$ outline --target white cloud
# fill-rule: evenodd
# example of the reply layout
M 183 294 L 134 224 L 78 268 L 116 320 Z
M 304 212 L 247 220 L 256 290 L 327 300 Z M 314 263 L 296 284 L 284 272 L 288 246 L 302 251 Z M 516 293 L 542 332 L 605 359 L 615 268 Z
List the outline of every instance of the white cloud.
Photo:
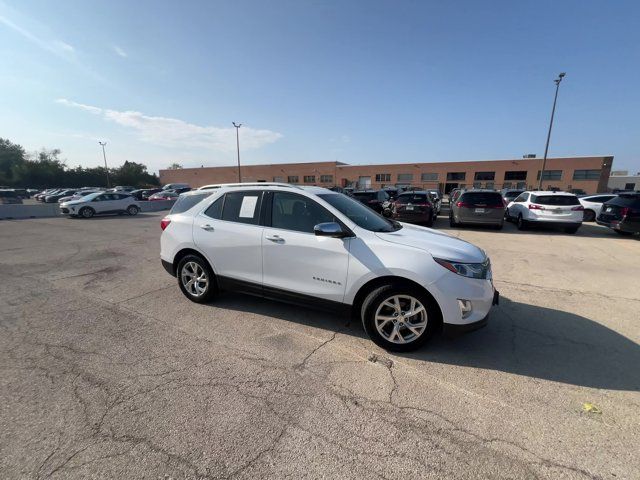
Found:
M 120 47 L 116 45 L 114 45 L 113 48 L 116 54 L 120 56 L 120 57 L 127 58 L 128 56 L 128 54 Z
M 75 50 L 74 47 L 63 41 L 55 39 L 44 39 L 34 34 L 30 31 L 13 22 L 7 17 L 0 15 L 0 24 L 2 24 L 18 33 L 28 40 L 42 49 L 59 56 L 66 57 L 70 54 L 73 54 Z
M 79 103 L 66 99 L 58 99 L 56 102 L 69 107 L 77 108 L 96 115 L 120 125 L 128 128 L 137 133 L 141 140 L 158 145 L 169 147 L 193 147 L 226 151 L 233 151 L 236 147 L 235 127 L 225 128 L 210 126 L 202 126 L 186 122 L 182 120 L 168 117 L 151 116 L 135 111 L 120 111 L 107 109 Z M 241 148 L 246 149 L 255 149 L 274 142 L 282 138 L 282 134 L 264 129 L 254 129 L 250 127 L 241 127 L 240 132 Z

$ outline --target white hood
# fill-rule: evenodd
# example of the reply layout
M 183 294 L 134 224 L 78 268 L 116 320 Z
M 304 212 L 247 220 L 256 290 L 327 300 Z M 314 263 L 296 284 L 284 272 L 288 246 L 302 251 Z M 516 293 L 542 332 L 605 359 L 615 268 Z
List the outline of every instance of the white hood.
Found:
M 383 233 L 375 233 L 379 238 L 383 240 L 413 247 L 421 249 L 429 253 L 434 257 L 462 263 L 483 263 L 487 257 L 485 252 L 478 247 L 468 242 L 439 231 L 423 227 L 403 223 L 403 228 L 395 232 Z

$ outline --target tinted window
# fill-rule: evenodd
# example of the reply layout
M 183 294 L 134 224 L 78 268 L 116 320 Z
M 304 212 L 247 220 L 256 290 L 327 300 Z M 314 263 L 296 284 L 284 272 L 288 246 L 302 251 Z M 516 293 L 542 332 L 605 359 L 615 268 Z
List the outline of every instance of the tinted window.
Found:
M 171 209 L 170 214 L 177 214 L 185 212 L 193 207 L 209 196 L 210 196 L 212 192 L 201 193 L 203 194 L 186 195 L 180 196 L 176 202 Z
M 474 204 L 495 205 L 502 204 L 502 197 L 499 193 L 487 192 L 467 192 L 460 197 L 460 201 L 462 202 Z
M 607 202 L 607 204 L 612 205 L 625 206 L 627 207 L 640 208 L 640 195 L 628 195 L 622 194 L 619 196 L 614 198 Z
M 428 202 L 427 195 L 421 194 L 403 194 L 398 197 L 397 202 L 401 204 L 406 204 L 411 203 L 413 204 L 426 203 Z
M 561 206 L 566 205 L 581 205 L 577 197 L 572 195 L 532 195 L 531 202 L 543 205 L 557 205 Z
M 314 226 L 320 223 L 331 222 L 336 222 L 335 216 L 311 199 L 303 196 L 284 192 L 274 192 L 273 196 L 272 217 L 271 227 L 308 233 L 314 233 Z
M 347 217 L 357 225 L 367 230 L 378 232 L 391 232 L 403 228 L 399 223 L 388 220 L 357 201 L 343 194 L 322 194 L 317 196 L 327 202 Z
M 239 223 L 252 224 L 257 225 L 259 222 L 259 216 L 262 192 L 258 191 L 250 191 L 248 192 L 234 192 L 226 194 L 222 214 L 222 220 L 230 221 Z
M 515 202 L 523 202 L 527 201 L 529 194 L 527 193 L 523 193 L 517 197 L 514 201 Z
M 221 196 L 206 209 L 204 213 L 205 215 L 214 219 L 221 219 L 222 215 L 222 208 L 224 200 L 224 196 Z
M 353 195 L 356 199 L 362 202 L 368 202 L 369 200 L 373 200 L 376 198 L 374 192 L 354 192 Z

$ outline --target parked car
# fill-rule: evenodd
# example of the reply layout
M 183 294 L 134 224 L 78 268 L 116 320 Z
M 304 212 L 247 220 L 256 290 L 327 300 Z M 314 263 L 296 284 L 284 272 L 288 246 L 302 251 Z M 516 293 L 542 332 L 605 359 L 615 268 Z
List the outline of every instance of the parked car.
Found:
M 74 194 L 69 196 L 62 197 L 58 199 L 58 203 L 63 203 L 68 201 L 80 199 L 81 198 L 92 193 L 101 192 L 101 190 L 80 190 Z
M 187 188 L 191 189 L 189 185 L 185 183 L 169 183 L 171 184 L 167 184 L 162 187 L 162 190 L 174 190 L 182 188 Z
M 77 191 L 76 189 L 68 189 L 64 190 L 61 190 L 52 194 L 44 196 L 44 202 L 47 203 L 58 203 L 58 200 L 61 198 L 74 195 Z
M 22 198 L 19 197 L 13 189 L 0 189 L 0 204 L 22 204 L 23 202 Z
M 375 211 L 388 217 L 392 215 L 390 198 L 386 191 L 382 190 L 364 190 L 362 191 L 354 191 L 351 196 Z
M 393 205 L 393 213 L 392 217 L 396 220 L 411 223 L 420 224 L 431 227 L 437 214 L 433 200 L 429 193 L 425 191 L 417 191 L 413 192 L 399 194 Z
M 580 196 L 579 200 L 581 204 L 584 208 L 583 221 L 587 222 L 591 222 L 595 221 L 598 216 L 601 212 L 602 207 L 603 203 L 608 201 L 618 196 L 615 194 L 596 194 L 598 195 Z
M 129 186 L 116 186 L 111 189 L 114 192 L 130 192 L 137 189 L 135 188 L 137 187 Z
M 144 189 L 141 194 L 142 200 L 148 200 L 150 196 L 154 194 L 162 191 L 162 189 L 160 188 L 154 188 L 150 189 Z
M 634 192 L 632 193 L 622 193 L 612 199 L 605 202 L 602 206 L 602 210 L 597 219 L 598 224 L 607 226 L 612 229 L 617 233 L 623 235 L 630 235 L 640 232 L 640 192 Z
M 492 304 L 497 303 L 498 295 L 493 286 L 490 261 L 483 250 L 465 241 L 415 225 L 404 225 L 380 215 L 349 196 L 318 187 L 300 187 L 264 184 L 266 185 L 215 189 L 209 196 L 181 213 L 172 213 L 161 220 L 161 261 L 166 271 L 177 278 L 179 288 L 189 300 L 199 303 L 211 301 L 221 290 L 232 290 L 300 304 L 351 310 L 361 318 L 365 330 L 375 343 L 388 350 L 407 351 L 418 348 L 442 327 L 447 331 L 469 330 L 485 325 Z
M 516 221 L 518 229 L 523 230 L 534 225 L 551 226 L 564 229 L 567 233 L 573 234 L 577 232 L 582 223 L 584 209 L 576 195 L 565 192 L 537 191 L 525 191 L 507 206 L 507 220 Z
M 178 199 L 179 195 L 176 191 L 171 190 L 168 190 L 164 191 L 158 192 L 148 197 L 149 202 L 150 201 L 173 200 Z
M 440 214 L 442 203 L 442 196 L 439 190 L 428 190 L 427 191 L 431 196 L 434 205 L 436 216 Z
M 394 187 L 383 187 L 383 189 L 388 195 L 391 202 L 395 201 L 400 193 L 402 193 L 398 188 Z
M 185 187 L 177 187 L 171 190 L 179 194 L 187 192 L 193 190 L 189 187 L 187 186 Z
M 44 202 L 44 198 L 48 195 L 51 195 L 56 193 L 62 190 L 63 189 L 56 188 L 52 188 L 54 189 L 46 189 L 39 193 L 34 196 L 35 200 L 40 202 Z
M 450 207 L 449 219 L 451 227 L 456 227 L 467 224 L 472 225 L 486 225 L 493 226 L 499 229 L 503 228 L 505 213 L 505 204 L 501 195 L 498 191 L 482 190 L 468 190 L 462 192 L 453 202 Z
M 520 189 L 503 189 L 502 192 L 502 196 L 505 203 L 507 205 L 520 195 L 520 194 L 524 192 L 526 190 Z
M 62 214 L 72 217 L 78 217 L 89 218 L 99 214 L 127 214 L 132 216 L 137 215 L 140 210 L 140 206 L 134 198 L 123 192 L 97 192 L 85 196 L 79 199 L 66 202 L 60 204 L 60 209 Z

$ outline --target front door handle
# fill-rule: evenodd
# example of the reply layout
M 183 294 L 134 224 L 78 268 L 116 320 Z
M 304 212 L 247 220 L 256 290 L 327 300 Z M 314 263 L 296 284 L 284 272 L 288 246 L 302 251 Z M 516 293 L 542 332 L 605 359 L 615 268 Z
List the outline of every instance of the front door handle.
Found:
M 214 231 L 214 227 L 212 225 L 208 224 L 203 224 L 199 227 L 206 231 Z
M 270 241 L 275 242 L 282 242 L 285 240 L 278 235 L 267 235 L 265 238 Z

